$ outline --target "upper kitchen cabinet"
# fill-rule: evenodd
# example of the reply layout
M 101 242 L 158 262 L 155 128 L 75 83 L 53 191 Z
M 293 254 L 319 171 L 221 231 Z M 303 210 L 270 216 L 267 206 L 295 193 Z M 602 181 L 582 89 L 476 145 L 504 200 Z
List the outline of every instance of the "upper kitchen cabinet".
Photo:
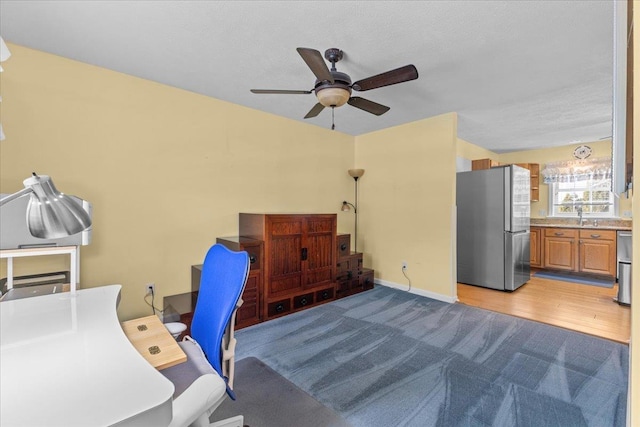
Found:
M 472 160 L 472 170 L 479 170 L 488 169 L 492 167 L 500 166 L 500 163 L 494 160 L 486 158 L 487 159 L 482 159 Z
M 540 169 L 539 164 L 535 163 L 517 163 L 517 165 L 526 169 L 530 170 L 530 181 L 531 201 L 539 201 L 539 175 Z

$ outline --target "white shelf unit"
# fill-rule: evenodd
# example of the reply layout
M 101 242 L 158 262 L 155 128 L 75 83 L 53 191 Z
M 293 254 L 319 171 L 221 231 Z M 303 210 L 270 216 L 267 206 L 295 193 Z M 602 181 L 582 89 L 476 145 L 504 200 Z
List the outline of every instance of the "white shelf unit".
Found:
M 68 254 L 70 257 L 70 292 L 75 293 L 76 291 L 79 273 L 79 267 L 80 263 L 78 246 L 62 246 L 60 247 L 45 247 L 18 249 L 14 249 L 0 250 L 0 259 L 7 259 L 7 289 L 13 289 L 13 258 L 41 256 Z

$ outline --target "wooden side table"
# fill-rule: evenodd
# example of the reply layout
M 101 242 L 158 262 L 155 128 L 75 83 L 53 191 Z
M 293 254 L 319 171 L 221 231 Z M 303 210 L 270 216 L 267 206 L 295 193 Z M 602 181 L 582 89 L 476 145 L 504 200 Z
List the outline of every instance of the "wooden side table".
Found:
M 127 337 L 139 353 L 154 367 L 159 370 L 165 369 L 186 361 L 187 357 L 176 341 L 162 323 L 158 317 L 154 315 L 122 322 L 122 327 Z

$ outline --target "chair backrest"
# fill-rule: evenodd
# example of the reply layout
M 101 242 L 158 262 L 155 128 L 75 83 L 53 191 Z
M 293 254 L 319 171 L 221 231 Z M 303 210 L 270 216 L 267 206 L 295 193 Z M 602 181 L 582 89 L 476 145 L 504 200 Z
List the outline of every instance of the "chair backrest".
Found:
M 215 244 L 209 250 L 205 258 L 202 269 L 200 287 L 191 326 L 191 336 L 199 343 L 212 367 L 217 371 L 219 375 L 223 377 L 222 362 L 222 351 L 221 347 L 223 335 L 245 286 L 249 271 L 249 258 L 246 252 L 234 252 L 219 244 Z

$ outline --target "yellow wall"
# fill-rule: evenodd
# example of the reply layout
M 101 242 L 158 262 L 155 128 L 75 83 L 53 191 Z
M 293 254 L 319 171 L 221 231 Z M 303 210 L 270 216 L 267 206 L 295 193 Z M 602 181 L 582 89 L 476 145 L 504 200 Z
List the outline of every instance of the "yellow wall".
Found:
M 365 253 L 365 263 L 375 267 L 377 279 L 403 285 L 409 285 L 401 270 L 402 261 L 408 261 L 407 275 L 411 278 L 413 289 L 450 297 L 456 296 L 453 284 L 454 273 L 452 236 L 455 236 L 455 223 L 452 216 L 455 203 L 455 169 L 457 116 L 451 113 L 356 137 L 356 164 L 367 171 L 360 181 L 359 214 L 362 227 L 357 248 Z
M 90 287 L 114 283 L 123 284 L 119 316 L 124 319 L 151 313 L 143 301 L 145 282 L 156 282 L 156 303 L 161 306 L 162 296 L 190 291 L 190 265 L 201 263 L 208 247 L 220 236 L 237 235 L 237 212 L 317 212 L 338 213 L 339 230 L 352 233 L 352 214 L 340 212 L 341 202 L 353 195 L 353 181 L 346 172 L 354 165 L 354 140 L 352 136 L 260 112 L 200 95 L 10 44 L 11 58 L 2 65 L 2 122 L 7 138 L 0 145 L 0 192 L 11 193 L 22 188 L 22 181 L 34 171 L 51 176 L 59 190 L 92 201 L 94 209 L 93 243 L 81 249 L 81 287 Z M 24 259 L 15 261 L 16 274 L 26 274 L 35 272 Z M 68 261 L 62 258 L 57 263 L 68 270 Z

